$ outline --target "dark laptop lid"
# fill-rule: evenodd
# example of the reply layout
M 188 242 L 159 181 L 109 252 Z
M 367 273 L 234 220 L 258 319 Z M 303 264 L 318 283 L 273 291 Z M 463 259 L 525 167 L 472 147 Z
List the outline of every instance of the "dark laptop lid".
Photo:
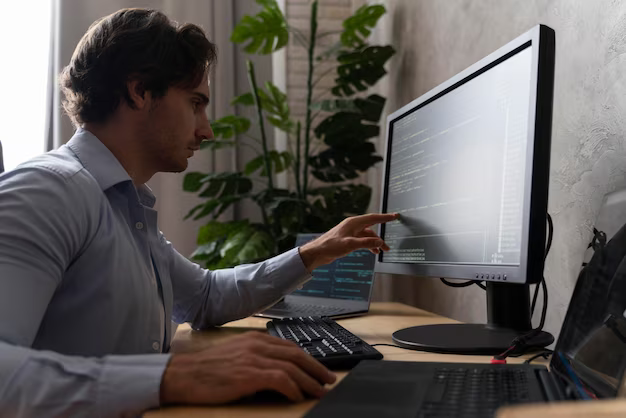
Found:
M 368 302 L 371 292 L 374 275 L 375 255 L 367 250 L 357 250 L 344 257 L 338 259 L 332 263 L 315 269 L 312 273 L 313 278 L 300 289 L 291 293 L 291 295 L 300 296 L 317 297 Z M 310 233 L 308 234 L 298 234 L 296 240 L 296 246 L 300 246 L 322 235 Z
M 2 145 L 0 141 L 0 143 L 0 174 L 4 172 L 3 158 Z
M 580 398 L 587 399 L 597 397 L 616 397 L 624 380 L 624 372 L 626 368 L 626 320 L 624 316 L 626 308 L 626 235 L 626 230 L 623 226 L 605 247 L 598 249 L 592 260 L 579 276 L 567 312 L 550 366 L 557 375 L 568 382 Z

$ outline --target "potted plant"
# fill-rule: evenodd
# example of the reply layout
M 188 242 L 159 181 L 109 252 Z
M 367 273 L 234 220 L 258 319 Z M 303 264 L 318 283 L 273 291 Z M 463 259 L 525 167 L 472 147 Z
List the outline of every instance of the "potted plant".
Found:
M 385 99 L 375 94 L 364 96 L 366 90 L 387 74 L 383 66 L 395 52 L 391 46 L 368 45 L 367 38 L 386 9 L 381 5 L 364 5 L 345 21 L 338 41 L 322 53 L 315 54 L 316 42 L 333 32 L 320 33 L 317 28 L 318 1 L 311 2 L 310 29 L 308 35 L 290 27 L 275 0 L 256 0 L 263 8 L 256 16 L 244 16 L 234 29 L 231 40 L 236 43 L 246 43 L 245 52 L 270 54 L 286 46 L 291 35 L 307 52 L 308 64 L 305 120 L 296 120 L 292 117 L 285 93 L 268 80 L 263 87 L 257 85 L 253 63 L 247 62 L 248 77 L 251 91 L 232 100 L 233 105 L 251 106 L 255 109 L 261 138 L 251 138 L 257 142 L 258 155 L 246 163 L 243 171 L 215 173 L 189 172 L 184 179 L 183 190 L 199 194 L 205 201 L 191 209 L 185 218 L 209 218 L 208 223 L 200 228 L 197 239 L 198 247 L 191 258 L 211 269 L 222 268 L 265 259 L 293 247 L 297 232 L 324 232 L 348 216 L 364 213 L 369 205 L 371 190 L 370 186 L 349 183 L 381 160 L 371 140 L 380 134 L 379 123 Z M 212 122 L 215 139 L 201 145 L 212 152 L 224 147 L 241 146 L 238 136 L 247 135 L 252 122 L 243 116 L 229 115 Z M 262 222 L 254 223 L 247 220 L 218 221 L 218 216 L 233 204 L 244 200 L 254 202 L 261 210 Z M 331 70 L 336 71 L 335 84 L 324 97 L 313 100 L 313 89 L 317 78 L 316 67 L 327 62 L 335 63 Z M 288 135 L 288 151 L 279 152 L 268 147 L 265 131 L 265 120 Z M 278 188 L 274 182 L 274 175 L 287 170 L 292 179 L 290 188 Z M 253 191 L 253 175 L 266 179 L 261 191 Z M 311 187 L 311 177 L 322 183 L 322 187 Z M 327 116 L 314 127 L 314 122 L 319 114 Z

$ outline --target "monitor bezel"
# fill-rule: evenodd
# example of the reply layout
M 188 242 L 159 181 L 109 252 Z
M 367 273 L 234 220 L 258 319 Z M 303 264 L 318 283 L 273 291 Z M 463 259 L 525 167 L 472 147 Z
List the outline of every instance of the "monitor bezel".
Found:
M 392 262 L 382 262 L 383 254 L 379 254 L 376 259 L 375 272 L 430 277 L 438 277 L 520 283 L 536 283 L 540 281 L 543 273 L 546 231 L 546 219 L 548 196 L 551 129 L 554 76 L 554 31 L 547 26 L 538 25 L 448 80 L 394 112 L 387 117 L 385 142 L 384 165 L 380 207 L 382 213 L 387 213 L 386 207 L 388 187 L 390 136 L 394 122 L 407 114 L 417 110 L 527 48 L 532 48 L 531 85 L 536 87 L 531 91 L 529 106 L 528 129 L 522 228 L 522 251 L 519 265 L 489 264 L 404 263 Z M 380 224 L 379 235 L 384 238 L 385 224 Z

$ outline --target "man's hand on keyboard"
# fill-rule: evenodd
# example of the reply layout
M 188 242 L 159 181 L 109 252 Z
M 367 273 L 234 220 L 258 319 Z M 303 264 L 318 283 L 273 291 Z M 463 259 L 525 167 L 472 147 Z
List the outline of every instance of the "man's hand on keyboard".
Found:
M 388 222 L 399 218 L 397 213 L 392 214 L 369 214 L 351 217 L 347 218 L 330 230 L 318 238 L 300 247 L 300 255 L 305 265 L 310 272 L 319 266 L 331 263 L 336 259 L 344 256 L 358 249 L 368 249 L 377 255 L 382 250 L 388 252 L 389 248 L 384 242 L 370 227 L 377 224 Z
M 306 395 L 319 397 L 327 392 L 323 384 L 332 383 L 337 379 L 334 374 L 295 344 L 263 333 L 249 332 L 229 339 L 222 343 L 201 352 L 180 354 L 173 355 L 164 373 L 161 384 L 161 404 L 216 404 L 225 403 L 264 390 L 273 390 L 281 393 L 293 401 L 303 401 Z

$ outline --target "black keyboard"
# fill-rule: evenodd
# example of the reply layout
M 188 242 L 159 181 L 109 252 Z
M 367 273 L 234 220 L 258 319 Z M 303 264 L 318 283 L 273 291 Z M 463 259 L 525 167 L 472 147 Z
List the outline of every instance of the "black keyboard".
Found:
M 345 312 L 351 311 L 351 309 L 338 307 L 320 305 L 312 304 L 292 303 L 284 301 L 280 301 L 268 309 L 272 311 L 283 311 L 295 316 L 316 316 L 339 315 Z
M 333 369 L 350 369 L 364 359 L 379 360 L 383 358 L 381 353 L 341 326 L 335 321 L 326 317 L 319 317 L 309 316 L 295 318 L 275 319 L 267 323 L 267 328 L 270 335 L 295 342 L 306 352 L 318 360 L 327 367 Z
M 525 370 L 501 368 L 480 369 L 464 368 L 441 368 L 436 370 L 435 374 L 418 417 L 425 418 L 452 417 L 476 417 L 495 416 L 496 409 L 507 404 L 525 403 L 530 401 L 530 392 L 527 376 Z

